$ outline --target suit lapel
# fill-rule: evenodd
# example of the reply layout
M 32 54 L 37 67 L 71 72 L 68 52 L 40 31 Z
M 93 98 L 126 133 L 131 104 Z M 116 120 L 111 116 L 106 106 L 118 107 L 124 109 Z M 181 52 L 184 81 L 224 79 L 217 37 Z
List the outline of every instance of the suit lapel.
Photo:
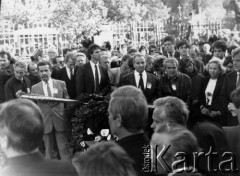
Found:
M 68 75 L 67 72 L 66 65 L 63 69 L 65 70 L 63 70 L 64 74 L 64 78 L 65 77 L 69 80 L 70 80 Z
M 57 81 L 53 79 L 52 78 L 53 84 L 53 91 L 52 93 L 53 97 L 57 98 L 61 97 L 59 95 L 60 92 L 59 91 L 59 85 Z M 57 95 L 55 92 L 54 94 L 54 90 L 57 90 Z
M 100 76 L 101 74 L 100 85 L 102 82 L 103 79 L 104 81 L 104 75 L 105 77 L 103 68 L 99 63 Z
M 222 79 L 221 81 L 222 78 L 219 76 L 216 83 L 216 86 L 213 93 L 213 98 L 215 98 L 216 94 L 221 88 L 221 83 Z
M 152 86 L 152 78 L 148 72 L 147 74 L 146 87 L 144 91 L 144 94 L 148 89 L 148 84 L 149 82 Z M 151 89 L 150 87 L 149 89 Z
M 43 82 L 41 81 L 37 89 L 39 90 L 39 94 L 45 96 L 43 89 Z
M 130 85 L 131 84 L 136 87 L 137 87 L 135 76 L 134 71 L 131 76 L 133 78 L 130 78 L 130 83 L 131 81 Z M 132 81 L 133 81 L 133 82 L 132 83 Z
M 87 65 L 87 70 L 86 68 L 87 72 L 86 74 L 90 77 L 88 78 L 90 79 L 85 81 L 90 81 L 90 82 L 94 88 L 94 77 L 93 73 L 90 63 L 91 62 L 87 63 L 86 67 Z

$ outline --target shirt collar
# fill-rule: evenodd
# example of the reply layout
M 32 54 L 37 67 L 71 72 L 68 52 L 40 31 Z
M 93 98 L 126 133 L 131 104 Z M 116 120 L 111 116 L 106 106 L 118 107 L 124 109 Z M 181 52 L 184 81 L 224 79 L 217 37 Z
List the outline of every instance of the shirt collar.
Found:
M 52 78 L 49 78 L 48 83 L 51 84 L 53 83 Z M 48 82 L 42 81 L 42 82 L 45 86 L 47 83 Z
M 92 67 L 95 67 L 95 65 L 99 66 L 99 62 L 96 63 L 98 64 L 94 64 L 90 59 L 90 63 Z
M 134 74 L 135 76 L 139 76 L 141 74 L 135 70 L 134 69 Z M 142 72 L 142 76 L 147 76 L 147 74 L 145 70 Z
M 24 81 L 24 77 L 20 80 L 15 77 L 15 76 L 14 74 L 14 79 L 19 82 L 23 82 Z

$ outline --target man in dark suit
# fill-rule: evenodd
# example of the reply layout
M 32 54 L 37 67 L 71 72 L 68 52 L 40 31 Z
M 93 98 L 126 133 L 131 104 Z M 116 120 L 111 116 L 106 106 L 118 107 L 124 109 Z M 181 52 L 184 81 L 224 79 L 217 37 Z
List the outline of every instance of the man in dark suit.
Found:
M 56 147 L 57 146 L 61 159 L 66 161 L 70 161 L 70 153 L 68 149 L 67 132 L 67 126 L 68 122 L 64 115 L 64 104 L 57 102 L 51 103 L 43 101 L 38 101 L 37 103 L 41 110 L 43 114 L 45 131 L 44 132 L 44 140 L 46 151 L 46 158 L 51 159 L 57 158 L 57 153 L 54 149 L 54 143 Z M 32 87 L 32 93 L 50 97 L 61 98 L 69 98 L 65 83 L 64 81 L 56 80 L 51 78 L 51 64 L 48 62 L 39 62 L 38 65 L 39 74 L 42 80 L 41 82 L 37 84 Z M 56 145 L 55 143 L 56 140 Z
M 30 81 L 32 86 L 40 82 L 41 80 L 41 79 L 38 72 L 37 65 L 35 62 L 32 62 L 28 64 L 27 69 L 29 73 L 28 78 Z
M 164 49 L 163 54 L 165 56 L 168 58 L 173 58 L 171 57 L 178 58 L 180 57 L 180 53 L 177 51 L 175 51 L 175 38 L 174 40 L 173 36 L 166 36 L 163 40 L 163 44 L 164 48 L 162 49 Z
M 75 67 L 76 57 L 73 53 L 68 53 L 65 58 L 65 62 L 66 66 L 62 68 L 59 72 L 59 79 L 63 81 L 65 81 L 68 93 L 69 93 L 69 97 L 72 99 L 75 99 L 76 97 L 76 71 Z
M 232 116 L 229 112 L 233 106 L 233 104 L 231 100 L 231 94 L 240 84 L 240 74 L 239 76 L 240 70 L 240 47 L 237 48 L 232 51 L 232 53 L 233 67 L 235 71 L 231 72 L 227 74 L 224 80 L 223 86 L 221 92 L 221 98 L 222 102 L 221 103 L 223 106 L 221 113 L 228 117 L 228 126 L 237 126 L 238 124 L 237 118 Z
M 7 52 L 3 51 L 1 51 L 0 54 L 0 93 L 1 91 L 0 96 L 0 103 L 3 103 L 5 101 L 5 97 L 4 88 L 5 85 L 9 78 L 10 79 L 12 77 L 13 73 L 13 67 L 10 63 L 10 59 L 8 57 Z
M 134 167 L 137 173 L 137 175 L 142 176 L 149 175 L 153 175 L 155 174 L 150 172 L 152 171 L 150 167 L 144 169 L 144 154 L 145 148 L 149 148 L 150 141 L 144 133 L 144 128 L 146 124 L 148 116 L 148 111 L 147 102 L 145 97 L 141 90 L 133 86 L 124 86 L 117 89 L 111 94 L 111 98 L 109 106 L 109 122 L 111 133 L 119 138 L 118 144 L 124 149 L 133 160 L 135 162 Z
M 110 82 L 107 70 L 99 64 L 101 51 L 101 47 L 95 44 L 93 44 L 89 46 L 87 53 L 88 58 L 91 61 L 81 66 L 77 74 L 76 81 L 76 85 L 77 99 L 82 100 L 88 100 L 90 94 L 96 94 L 100 95 L 105 96 L 109 93 L 111 89 Z
M 239 152 L 240 144 L 240 126 L 236 126 L 232 127 L 224 127 L 224 131 L 225 131 L 230 148 L 230 151 L 235 155 L 237 164 L 237 168 L 240 168 L 240 150 Z M 233 91 L 231 95 L 231 98 L 234 105 L 234 113 L 237 115 L 238 123 L 240 123 L 240 87 L 239 87 Z
M 179 98 L 183 100 L 185 102 L 189 104 L 187 105 L 191 106 L 192 101 L 191 84 L 191 79 L 185 74 L 179 72 L 178 69 L 178 63 L 177 59 L 173 58 L 169 58 L 165 59 L 163 64 L 165 69 L 165 73 L 160 80 L 159 86 L 160 90 L 160 97 L 170 96 L 174 96 Z
M 24 99 L 17 99 L 5 103 L 1 105 L 0 110 L 0 117 L 1 115 L 0 124 L 0 147 L 6 155 L 7 159 L 7 167 L 0 171 L 1 176 L 48 176 L 52 175 L 65 176 L 67 175 L 72 176 L 77 176 L 76 170 L 74 168 L 70 163 L 63 161 L 49 160 L 45 159 L 39 151 L 38 147 L 41 143 L 43 139 L 44 129 L 44 124 L 42 114 L 39 108 L 32 101 Z
M 26 70 L 26 65 L 24 62 L 18 61 L 14 64 L 14 76 L 7 81 L 4 88 L 5 95 L 5 99 L 8 100 L 15 99 L 19 97 L 21 93 L 30 93 L 31 89 L 31 83 L 29 79 L 25 76 Z
M 146 60 L 144 55 L 140 54 L 136 54 L 133 59 L 133 63 L 135 70 L 135 71 L 123 76 L 122 80 L 121 78 L 120 86 L 127 85 L 131 85 L 137 87 L 142 90 L 144 94 L 146 97 L 148 103 L 151 104 L 152 104 L 155 99 L 159 98 L 159 93 L 158 89 L 159 81 L 156 76 L 155 76 L 152 74 L 145 71 L 146 65 Z

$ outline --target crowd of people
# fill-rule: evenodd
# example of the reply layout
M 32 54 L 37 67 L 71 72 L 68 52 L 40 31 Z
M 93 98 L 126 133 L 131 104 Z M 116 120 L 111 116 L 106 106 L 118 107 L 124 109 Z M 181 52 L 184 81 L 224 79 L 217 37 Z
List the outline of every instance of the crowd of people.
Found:
M 228 46 L 223 39 L 191 45 L 185 40 L 181 40 L 176 43 L 172 36 L 168 36 L 163 39 L 161 49 L 153 45 L 148 47 L 142 46 L 138 48 L 129 47 L 126 54 L 111 49 L 110 42 L 105 42 L 102 47 L 96 44 L 92 44 L 85 50 L 77 51 L 69 49 L 63 49 L 63 56 L 59 56 L 57 51 L 53 46 L 48 49 L 48 61 L 38 57 L 32 57 L 30 64 L 19 61 L 14 62 L 10 53 L 0 50 L 0 149 L 6 157 L 7 161 L 0 174 L 5 176 L 20 175 L 28 176 L 33 175 L 77 175 L 81 176 L 100 175 L 127 175 L 131 176 L 138 175 L 142 176 L 149 175 L 198 175 L 237 175 L 240 168 L 240 138 L 239 134 L 240 106 L 240 80 L 239 76 L 240 68 L 240 46 Z M 24 93 L 57 98 L 72 99 L 87 102 L 96 96 L 105 97 L 109 100 L 109 123 L 111 134 L 117 137 L 117 142 L 102 142 L 92 146 L 86 151 L 74 157 L 69 147 L 67 133 L 69 129 L 68 125 L 71 117 L 66 117 L 64 111 L 68 105 L 61 102 L 55 102 L 40 100 L 34 102 L 20 98 Z M 208 159 L 214 154 L 214 159 Z

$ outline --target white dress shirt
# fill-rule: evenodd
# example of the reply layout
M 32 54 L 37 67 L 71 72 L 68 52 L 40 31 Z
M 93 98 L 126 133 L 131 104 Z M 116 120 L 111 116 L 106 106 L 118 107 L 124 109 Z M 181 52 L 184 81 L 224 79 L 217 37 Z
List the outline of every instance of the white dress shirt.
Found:
M 134 73 L 136 83 L 137 87 L 139 87 L 140 73 L 135 70 Z M 142 72 L 142 76 L 144 85 L 144 89 L 146 89 L 147 79 L 147 74 L 145 70 Z
M 90 59 L 90 63 L 93 73 L 94 79 L 95 81 L 95 65 Z M 99 83 L 100 85 L 101 76 L 99 68 L 99 62 L 96 64 L 97 66 L 99 78 Z
M 210 105 L 212 104 L 212 100 L 214 91 L 216 86 L 217 80 L 218 79 L 212 79 L 210 78 L 207 86 L 205 90 L 205 95 L 207 100 L 208 98 L 208 100 L 207 104 Z
M 66 65 L 66 69 L 68 77 L 71 81 L 72 78 L 71 77 L 71 71 L 70 70 Z M 74 67 L 72 70 L 72 75 L 74 75 Z
M 51 96 L 49 95 L 48 95 L 47 84 L 45 81 L 42 81 L 44 94 L 45 96 Z M 48 82 L 52 96 L 54 93 L 53 84 L 53 80 L 50 78 Z

